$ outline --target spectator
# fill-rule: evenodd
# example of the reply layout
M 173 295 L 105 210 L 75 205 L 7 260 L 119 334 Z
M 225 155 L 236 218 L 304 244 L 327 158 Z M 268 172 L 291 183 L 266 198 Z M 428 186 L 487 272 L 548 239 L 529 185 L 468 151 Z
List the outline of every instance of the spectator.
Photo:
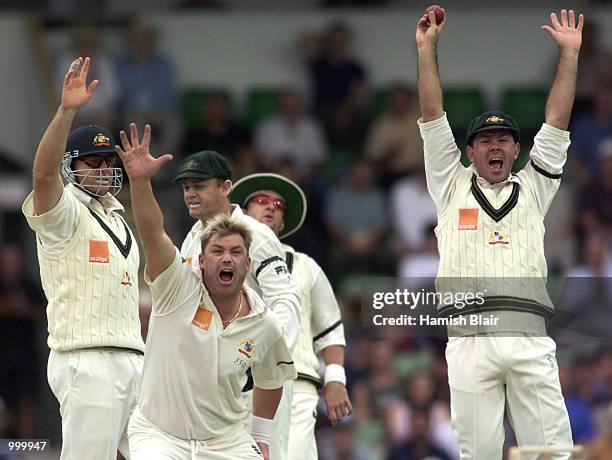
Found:
M 318 164 L 324 161 L 327 148 L 326 142 L 322 130 L 317 121 L 304 113 L 302 98 L 295 88 L 286 88 L 281 92 L 279 104 L 279 113 L 261 122 L 256 130 L 255 143 L 258 150 L 262 155 L 266 169 L 276 169 L 280 159 L 287 157 L 293 160 L 301 178 L 308 177 Z
M 153 132 L 159 135 L 153 139 L 154 146 L 150 149 L 155 151 L 168 152 L 175 152 L 181 135 L 180 125 L 177 115 L 179 101 L 175 66 L 171 59 L 157 49 L 158 35 L 153 25 L 138 21 L 132 24 L 126 38 L 126 53 L 118 58 L 116 65 L 121 89 L 119 104 L 124 120 L 124 126 L 133 121 L 137 124 L 149 123 L 153 128 Z M 163 178 L 159 177 L 161 183 Z
M 73 28 L 71 36 L 72 41 L 70 49 L 59 57 L 55 71 L 55 79 L 58 91 L 58 101 L 61 94 L 62 86 L 66 71 L 75 58 L 80 56 L 84 58 L 88 56 L 92 58 L 88 76 L 87 85 L 96 78 L 101 82 L 89 102 L 79 113 L 75 122 L 75 128 L 80 125 L 93 123 L 99 125 L 113 127 L 116 121 L 112 117 L 115 112 L 120 90 L 118 78 L 112 61 L 106 53 L 104 47 L 102 30 L 97 28 L 93 23 L 83 23 Z
M 610 403 L 606 412 L 603 426 L 604 428 L 602 432 L 597 436 L 588 448 L 588 460 L 611 460 L 612 444 L 612 403 Z
M 423 231 L 423 236 L 425 243 L 422 248 L 403 257 L 398 264 L 398 277 L 402 278 L 402 282 L 403 286 L 413 289 L 426 288 L 433 287 L 433 283 L 438 271 L 439 261 L 439 257 L 436 237 L 434 232 L 435 224 L 430 223 Z
M 419 409 L 413 409 L 411 413 L 411 426 L 412 428 L 410 437 L 407 442 L 397 445 L 390 450 L 387 460 L 452 460 L 449 455 L 432 441 L 429 429 L 429 414 L 427 410 Z
M 582 190 L 578 201 L 579 219 L 579 227 L 582 235 L 589 232 L 599 232 L 607 236 L 612 237 L 612 136 L 602 142 L 597 148 L 598 165 L 597 170 L 597 175 Z
M 232 164 L 237 163 L 241 148 L 249 144 L 248 134 L 242 126 L 232 119 L 226 98 L 221 94 L 213 94 L 205 99 L 202 109 L 202 125 L 196 129 L 187 134 L 183 147 L 183 152 L 187 155 L 203 150 L 214 150 L 225 156 Z
M 589 178 L 597 175 L 597 165 L 598 161 L 597 152 L 598 145 L 605 139 L 612 136 L 612 71 L 605 73 L 597 73 L 597 80 L 593 90 L 592 109 L 589 111 L 575 117 L 571 123 L 572 141 L 570 148 L 570 158 L 573 158 L 578 169 L 575 173 L 579 184 L 583 184 Z
M 25 268 L 25 254 L 19 246 L 11 244 L 0 247 L 0 317 L 0 353 L 3 357 L 0 361 L 0 400 L 6 404 L 9 415 L 8 436 L 21 439 L 33 438 L 35 433 L 36 413 L 35 401 L 38 388 L 37 384 L 42 378 L 38 373 L 38 355 L 36 350 L 38 322 L 43 319 L 44 305 L 44 297 L 39 287 L 27 276 Z
M 332 430 L 325 430 L 319 433 L 317 445 L 318 445 L 321 459 L 330 460 L 369 460 L 373 458 L 373 452 L 359 443 L 355 435 L 356 423 L 350 418 L 341 422 Z
M 414 90 L 403 84 L 397 84 L 391 90 L 389 96 L 389 107 L 387 112 L 371 126 L 366 143 L 365 156 L 370 159 L 382 174 L 382 181 L 386 186 L 391 184 L 402 175 L 411 174 L 424 168 L 423 147 L 421 138 L 416 120 L 420 117 L 420 111 Z
M 588 442 L 596 436 L 591 409 L 587 403 L 575 392 L 574 385 L 574 378 L 571 367 L 567 364 L 559 364 L 559 378 L 570 420 L 573 442 L 577 444 L 583 444 Z
M 424 169 L 419 169 L 414 176 L 401 179 L 394 184 L 390 191 L 390 199 L 391 225 L 394 231 L 395 251 L 398 255 L 403 255 L 424 250 L 429 237 L 428 230 L 437 220 L 435 205 L 427 189 Z M 410 203 L 410 212 L 406 212 L 406 203 Z
M 366 112 L 367 105 L 366 74 L 363 66 L 358 60 L 351 56 L 350 49 L 351 34 L 347 25 L 340 22 L 334 22 L 328 28 L 321 40 L 305 36 L 301 42 L 301 51 L 307 63 L 312 89 L 315 113 L 323 122 L 326 128 L 328 139 L 334 148 L 343 148 L 355 150 L 361 146 L 368 123 Z
M 343 184 L 335 185 L 330 189 L 325 215 L 325 220 L 333 242 L 332 253 L 332 271 L 336 277 L 348 273 L 366 273 L 374 271 L 388 270 L 388 249 L 385 245 L 385 237 L 387 230 L 387 216 L 385 199 L 381 190 L 373 184 L 372 168 L 366 160 L 358 159 L 352 164 L 349 174 L 349 180 Z

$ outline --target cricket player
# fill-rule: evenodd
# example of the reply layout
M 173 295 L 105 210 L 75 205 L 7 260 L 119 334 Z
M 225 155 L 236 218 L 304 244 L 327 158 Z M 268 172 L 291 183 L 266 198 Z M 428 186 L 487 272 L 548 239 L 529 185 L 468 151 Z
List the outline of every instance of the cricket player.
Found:
M 41 140 L 35 157 L 33 171 L 33 191 L 24 202 L 22 209 L 30 227 L 35 231 L 42 284 L 48 301 L 47 311 L 50 353 L 48 364 L 48 382 L 59 403 L 62 422 L 62 460 L 102 459 L 115 460 L 118 450 L 128 459 L 127 428 L 128 418 L 136 406 L 143 360 L 144 344 L 141 337 L 138 307 L 138 285 L 139 251 L 133 235 L 120 214 L 124 207 L 113 197 L 122 186 L 122 170 L 116 166 L 115 144 L 111 134 L 105 129 L 92 124 L 69 132 L 79 108 L 88 103 L 98 84 L 97 79 L 86 85 L 90 59 L 77 58 L 71 65 L 64 79 L 61 104 Z M 64 187 L 59 170 L 69 184 Z
M 300 312 L 299 299 L 295 285 L 284 259 L 284 254 L 279 240 L 269 227 L 244 214 L 240 206 L 230 204 L 229 195 L 232 187 L 231 170 L 227 161 L 223 156 L 213 151 L 203 151 L 191 155 L 183 161 L 174 180 L 182 185 L 184 201 L 191 217 L 198 219 L 186 237 L 181 247 L 181 255 L 197 269 L 197 263 L 201 249 L 199 241 L 201 232 L 210 219 L 221 213 L 245 223 L 251 232 L 254 239 L 248 252 L 252 262 L 247 278 L 247 284 L 258 293 L 279 318 L 285 340 L 291 352 L 296 348 L 299 336 Z M 286 382 L 283 391 L 283 400 L 275 418 L 270 450 L 272 460 L 286 460 L 293 382 Z M 249 391 L 253 383 L 249 381 L 245 388 L 245 399 L 250 400 Z
M 331 286 L 320 266 L 310 257 L 303 253 L 297 252 L 290 246 L 283 244 L 288 269 L 292 274 L 298 290 L 301 306 L 300 337 L 292 356 L 299 376 L 294 384 L 288 447 L 288 460 L 309 460 L 318 458 L 314 432 L 319 395 L 318 390 L 322 385 L 329 418 L 333 425 L 353 411 L 346 389 L 346 377 L 343 365 L 345 341 L 340 311 Z M 300 229 L 306 215 L 307 203 L 304 194 L 300 187 L 292 181 L 280 175 L 269 173 L 261 173 L 244 177 L 234 184 L 230 197 L 231 201 L 241 204 L 246 214 L 267 225 L 282 239 Z M 326 365 L 324 381 L 320 379 L 318 353 L 322 353 Z
M 281 398 L 283 381 L 297 377 L 278 321 L 255 292 L 243 284 L 251 263 L 248 253 L 252 235 L 244 224 L 226 214 L 220 214 L 211 220 L 201 234 L 200 277 L 184 259 L 165 232 L 162 213 L 153 195 L 151 179 L 161 166 L 172 159 L 171 154 L 153 158 L 149 151 L 151 128 L 146 124 L 143 139 L 139 140 L 136 124 L 131 123 L 129 141 L 125 132 L 120 132 L 122 147 L 116 147 L 129 177 L 134 216 L 146 259 L 145 279 L 150 286 L 153 302 L 139 405 L 129 425 L 132 458 L 145 460 L 166 458 L 191 460 L 268 459 L 268 445 L 272 430 L 272 421 Z M 244 429 L 242 422 L 248 410 L 243 403 L 242 388 L 247 383 L 247 369 L 251 369 L 254 382 L 251 437 Z
M 546 320 L 555 311 L 543 285 L 548 273 L 543 249 L 544 217 L 557 190 L 570 141 L 567 129 L 574 99 L 578 58 L 584 18 L 562 9 L 560 22 L 555 12 L 551 14 L 551 26 L 542 26 L 559 48 L 559 61 L 545 110 L 545 121 L 535 138 L 528 164 L 517 174 L 510 173 L 519 153 L 520 129 L 510 115 L 499 112 L 487 112 L 472 119 L 467 132 L 467 155 L 472 164 L 468 169 L 460 164 L 460 154 L 444 111 L 437 61 L 437 42 L 445 23 L 437 24 L 433 12 L 420 18 L 416 30 L 418 57 L 418 84 L 422 118 L 418 121 L 423 141 L 428 188 L 437 207 L 438 221 L 436 232 L 441 259 L 436 286 L 454 294 L 462 290 L 473 293 L 473 286 L 488 286 L 482 301 L 460 308 L 448 303 L 439 307 L 440 316 L 460 320 L 474 314 L 477 324 L 450 323 L 446 352 L 451 399 L 452 425 L 459 442 L 462 459 L 501 460 L 504 441 L 503 416 L 506 407 L 520 445 L 573 445 L 569 421 L 559 383 L 554 341 L 546 335 Z M 481 321 L 488 316 L 494 317 L 495 321 Z M 569 458 L 566 453 L 553 458 Z

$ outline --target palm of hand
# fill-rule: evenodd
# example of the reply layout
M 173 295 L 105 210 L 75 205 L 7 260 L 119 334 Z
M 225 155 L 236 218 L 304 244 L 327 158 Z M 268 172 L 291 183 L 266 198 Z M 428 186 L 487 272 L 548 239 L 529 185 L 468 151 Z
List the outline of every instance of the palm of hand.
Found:
M 147 147 L 140 145 L 125 151 L 128 155 L 128 159 L 124 161 L 124 166 L 129 177 L 133 179 L 137 179 L 145 177 L 152 177 L 159 167 L 155 159 L 150 153 Z
M 86 103 L 91 96 L 87 92 L 85 84 L 85 79 L 81 77 L 77 77 L 63 85 L 62 106 L 67 109 L 80 107 Z
M 551 19 L 552 27 L 546 25 L 542 27 L 547 33 L 549 33 L 560 49 L 571 51 L 578 51 L 580 48 L 582 40 L 582 33 L 584 18 L 582 14 L 579 15 L 578 23 L 576 23 L 575 14 L 573 10 L 569 10 L 569 15 L 566 10 L 561 10 L 561 20 L 560 23 L 555 13 L 551 13 Z

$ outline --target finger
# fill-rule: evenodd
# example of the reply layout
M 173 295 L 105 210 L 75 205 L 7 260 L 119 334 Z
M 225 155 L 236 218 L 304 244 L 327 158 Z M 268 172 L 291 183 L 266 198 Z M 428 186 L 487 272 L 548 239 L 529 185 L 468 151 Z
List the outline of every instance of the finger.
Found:
M 64 86 L 68 85 L 74 76 L 75 72 L 71 67 L 70 69 L 65 76 L 64 81 Z
M 125 132 L 126 131 L 120 131 L 120 137 L 123 148 L 126 152 L 131 150 L 131 146 L 128 140 L 127 135 Z
M 86 80 L 90 65 L 90 58 L 86 57 L 81 68 L 79 75 L 79 77 L 84 79 L 85 80 Z
M 541 26 L 541 29 L 548 33 L 551 37 L 554 36 L 554 31 L 550 26 L 544 25 L 545 26 Z
M 580 14 L 577 28 L 580 31 L 582 31 L 584 23 L 584 15 L 582 14 Z
M 97 88 L 99 84 L 99 80 L 95 79 L 88 85 L 87 90 L 86 89 L 87 94 L 91 96 L 95 91 Z
M 144 133 L 142 143 L 143 147 L 149 148 L 151 136 L 151 126 L 148 124 L 146 124 L 144 129 Z
M 115 150 L 117 154 L 124 163 L 126 162 L 126 158 L 127 154 L 126 153 L 120 146 L 116 145 L 115 148 Z
M 561 26 L 558 20 L 556 13 L 551 13 L 551 22 L 555 30 Z
M 576 24 L 575 19 L 575 14 L 574 10 L 570 10 L 569 13 L 569 25 L 571 28 L 575 28 Z
M 137 147 L 139 146 L 138 135 L 138 129 L 135 123 L 130 123 L 130 131 L 131 143 L 133 147 Z
M 429 12 L 429 16 L 428 16 L 430 24 L 433 25 L 438 25 L 436 21 L 435 15 L 435 11 L 433 10 Z
M 561 11 L 561 25 L 565 27 L 567 27 L 568 23 L 567 12 L 567 10 L 563 9 Z
M 156 159 L 157 167 L 160 167 L 169 162 L 173 160 L 173 156 L 170 154 L 166 154 Z

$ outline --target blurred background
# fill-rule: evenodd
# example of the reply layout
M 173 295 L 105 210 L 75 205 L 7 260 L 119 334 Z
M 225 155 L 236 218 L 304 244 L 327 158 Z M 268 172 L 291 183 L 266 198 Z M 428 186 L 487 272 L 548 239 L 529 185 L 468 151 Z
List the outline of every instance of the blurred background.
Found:
M 435 276 L 438 258 L 433 230 L 437 217 L 424 180 L 422 145 L 417 126 L 415 24 L 429 2 L 385 0 L 0 0 L 0 105 L 3 109 L 0 139 L 0 438 L 47 438 L 57 450 L 61 435 L 58 406 L 46 382 L 46 337 L 45 298 L 40 287 L 34 235 L 28 228 L 19 207 L 31 189 L 31 168 L 37 144 L 58 104 L 63 76 L 74 57 L 92 56 L 91 77 L 101 80 L 95 96 L 80 113 L 76 124 L 94 122 L 111 128 L 116 135 L 131 121 L 151 123 L 154 136 L 153 154 L 173 153 L 176 159 L 157 175 L 154 183 L 172 240 L 179 245 L 192 223 L 183 207 L 180 187 L 170 182 L 182 158 L 201 149 L 214 149 L 226 155 L 233 165 L 235 179 L 257 171 L 275 171 L 300 183 L 309 199 L 307 223 L 286 242 L 314 257 L 329 275 L 340 303 L 347 335 L 346 366 L 354 416 L 332 430 L 321 405 L 317 428 L 321 460 L 459 459 L 450 423 L 449 398 L 443 342 L 433 339 L 369 338 L 360 333 L 360 280 L 363 275 L 415 277 Z M 561 188 L 547 216 L 546 250 L 550 274 L 560 277 L 606 278 L 612 276 L 609 241 L 612 234 L 612 27 L 612 1 L 567 2 L 538 0 L 491 4 L 484 0 L 445 1 L 447 21 L 441 40 L 439 56 L 446 110 L 461 149 L 469 119 L 486 109 L 500 109 L 514 115 L 522 129 L 521 167 L 540 125 L 557 58 L 557 47 L 539 27 L 549 21 L 549 12 L 571 7 L 586 14 L 575 108 L 571 126 L 572 145 Z M 590 459 L 612 459 L 612 345 L 602 337 L 559 339 L 558 354 L 561 380 L 576 442 L 588 445 Z M 142 282 L 141 315 L 145 335 L 151 300 Z M 612 299 L 612 290 L 593 289 L 591 300 Z M 130 215 L 128 183 L 119 197 Z M 598 322 L 612 326 L 612 306 Z M 507 445 L 515 443 L 508 423 Z

